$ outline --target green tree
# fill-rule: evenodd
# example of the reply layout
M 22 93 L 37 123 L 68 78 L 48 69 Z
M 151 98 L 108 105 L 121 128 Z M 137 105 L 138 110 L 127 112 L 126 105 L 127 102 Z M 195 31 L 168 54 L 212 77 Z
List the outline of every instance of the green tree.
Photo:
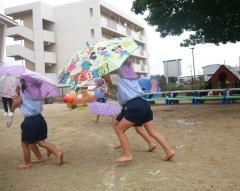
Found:
M 240 0 L 133 0 L 132 11 L 138 14 L 142 14 L 146 13 L 147 15 L 145 19 L 149 24 L 153 26 L 157 26 L 156 31 L 160 33 L 161 37 L 165 37 L 169 35 L 179 35 L 186 31 L 190 31 L 192 32 L 188 39 L 185 39 L 180 45 L 186 47 L 198 44 L 209 43 L 213 43 L 217 45 L 220 43 L 224 44 L 228 42 L 234 43 L 240 40 Z

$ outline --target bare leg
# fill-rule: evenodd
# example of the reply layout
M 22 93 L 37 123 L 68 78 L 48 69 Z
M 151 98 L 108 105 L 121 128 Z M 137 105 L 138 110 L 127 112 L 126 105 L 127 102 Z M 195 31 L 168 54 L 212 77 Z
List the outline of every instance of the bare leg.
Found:
M 132 160 L 132 156 L 128 139 L 125 133 L 126 130 L 134 125 L 133 123 L 129 121 L 124 118 L 117 124 L 116 131 L 120 142 L 122 146 L 123 152 L 124 152 L 122 156 L 118 158 L 115 162 L 119 163 L 124 162 L 130 161 Z
M 57 148 L 54 144 L 49 143 L 45 141 L 38 141 L 37 143 L 39 146 L 44 148 L 48 150 L 55 155 L 58 161 L 59 166 L 60 165 L 63 164 L 63 152 L 62 152 L 59 150 Z
M 35 144 L 30 144 L 30 148 L 35 155 L 37 159 L 32 161 L 32 163 L 40 163 L 40 162 L 44 161 L 44 159 L 37 145 Z
M 164 150 L 166 154 L 163 160 L 171 160 L 171 159 L 175 154 L 174 150 L 170 147 L 164 137 L 159 133 L 157 131 L 153 123 L 153 121 L 152 121 L 145 123 L 144 126 L 148 132 L 150 136 L 151 136 L 161 145 Z
M 22 148 L 23 152 L 24 162 L 21 163 L 17 165 L 17 168 L 22 169 L 28 168 L 32 166 L 31 162 L 31 158 L 29 144 L 23 143 L 22 144 Z
M 148 133 L 145 128 L 139 127 L 135 127 L 136 132 L 142 136 L 147 143 L 148 145 L 148 152 L 152 152 L 157 146 L 152 140 L 150 135 Z M 116 131 L 116 128 L 119 122 L 117 120 L 113 120 L 113 122 L 112 122 L 114 130 Z M 118 149 L 122 147 L 121 144 L 118 145 L 113 148 Z
M 157 146 L 152 140 L 151 136 L 149 135 L 145 128 L 141 127 L 135 127 L 136 132 L 143 137 L 143 139 L 147 142 L 148 146 L 148 152 L 152 152 Z
M 114 130 L 116 133 L 117 135 L 117 133 L 116 129 L 119 122 L 119 120 L 118 122 L 115 118 L 114 120 L 113 118 L 112 123 Z M 122 147 L 121 144 L 122 143 L 118 144 L 117 146 L 114 146 L 114 149 L 118 149 Z
M 96 120 L 91 120 L 94 122 L 98 124 L 99 122 L 100 115 L 97 115 L 96 118 Z
M 96 119 L 96 123 L 100 123 L 99 122 L 100 115 L 97 115 Z

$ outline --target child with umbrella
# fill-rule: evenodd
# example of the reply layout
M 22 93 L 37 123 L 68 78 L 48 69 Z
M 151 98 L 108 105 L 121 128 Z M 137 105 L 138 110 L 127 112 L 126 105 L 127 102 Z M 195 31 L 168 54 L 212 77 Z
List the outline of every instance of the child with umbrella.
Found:
M 165 152 L 164 160 L 171 160 L 175 153 L 174 151 L 168 144 L 164 137 L 157 131 L 153 122 L 153 113 L 150 105 L 147 101 L 142 98 L 143 94 L 144 94 L 138 82 L 137 75 L 134 70 L 130 59 L 127 59 L 122 65 L 118 71 L 117 80 L 117 85 L 109 84 L 113 88 L 117 89 L 118 101 L 124 108 L 121 112 L 116 118 L 117 122 L 115 126 L 115 130 L 117 134 L 123 150 L 123 155 L 116 160 L 115 162 L 119 163 L 124 162 L 131 161 L 133 157 L 131 151 L 127 136 L 126 137 L 125 131 L 129 128 L 135 126 L 144 126 L 144 127 L 152 138 L 153 138 L 161 145 Z
M 59 165 L 63 164 L 63 152 L 57 149 L 55 145 L 45 141 L 47 137 L 47 124 L 44 118 L 41 114 L 42 110 L 42 100 L 37 100 L 31 99 L 27 93 L 28 86 L 25 80 L 21 78 L 21 85 L 17 87 L 18 96 L 14 100 L 12 108 L 12 113 L 19 106 L 24 117 L 24 120 L 21 125 L 22 133 L 22 147 L 24 159 L 24 162 L 19 164 L 17 167 L 23 169 L 31 167 L 32 165 L 30 154 L 30 148 L 37 153 L 40 153 L 36 145 L 37 145 L 46 149 L 51 153 L 55 154 Z M 35 89 L 32 91 L 40 91 L 39 87 L 30 86 Z

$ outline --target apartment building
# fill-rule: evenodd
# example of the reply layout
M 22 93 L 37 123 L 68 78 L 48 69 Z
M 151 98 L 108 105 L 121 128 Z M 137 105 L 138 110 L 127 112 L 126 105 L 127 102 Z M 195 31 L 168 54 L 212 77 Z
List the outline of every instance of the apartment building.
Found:
M 20 24 L 18 25 L 7 29 L 7 36 L 21 42 L 16 45 L 11 45 L 6 47 L 6 56 L 15 58 L 15 60 L 25 60 L 26 67 L 39 73 L 45 74 L 54 80 L 56 80 L 56 73 L 62 65 L 66 63 L 68 59 L 72 57 L 78 50 L 86 46 L 86 42 L 94 42 L 103 39 L 107 39 L 124 36 L 131 36 L 140 47 L 132 56 L 134 63 L 134 67 L 137 72 L 145 76 L 149 74 L 149 68 L 146 33 L 143 24 L 131 18 L 102 0 L 84 0 L 82 1 L 56 6 L 52 6 L 42 2 L 36 2 L 8 8 L 5 9 L 5 14 L 11 17 Z
M 0 65 L 2 64 L 4 56 L 5 46 L 5 40 L 6 32 L 8 27 L 12 27 L 17 26 L 17 23 L 16 22 L 1 14 L 0 15 Z

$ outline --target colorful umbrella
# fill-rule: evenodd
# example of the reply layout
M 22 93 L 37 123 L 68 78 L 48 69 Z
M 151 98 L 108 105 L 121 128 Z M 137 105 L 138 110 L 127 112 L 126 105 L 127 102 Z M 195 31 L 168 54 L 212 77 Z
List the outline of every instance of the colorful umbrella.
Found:
M 90 103 L 87 103 L 87 104 L 91 111 L 98 115 L 105 116 L 114 116 L 119 114 L 121 110 L 122 109 L 118 106 L 113 105 L 108 103 L 94 102 Z
M 117 70 L 121 65 L 138 47 L 138 46 L 132 38 L 128 37 L 120 37 L 122 38 L 117 38 L 106 40 L 99 41 L 93 44 L 89 44 L 86 48 L 81 50 L 67 62 L 65 66 L 60 70 L 58 76 L 58 84 L 66 84 L 70 85 L 74 87 L 79 86 L 83 86 L 91 82 L 95 79 L 101 76 Z
M 52 97 L 59 96 L 59 93 L 56 85 L 49 79 L 47 77 L 31 71 L 21 66 L 1 66 L 0 69 L 0 76 L 8 76 L 17 77 L 26 81 L 27 85 L 26 94 L 32 99 L 38 99 L 36 100 L 43 99 L 48 97 Z M 0 91 L 5 91 L 1 89 L 2 88 L 6 88 L 7 84 L 2 84 L 4 85 L 0 86 Z M 13 90 L 15 91 L 16 86 Z

